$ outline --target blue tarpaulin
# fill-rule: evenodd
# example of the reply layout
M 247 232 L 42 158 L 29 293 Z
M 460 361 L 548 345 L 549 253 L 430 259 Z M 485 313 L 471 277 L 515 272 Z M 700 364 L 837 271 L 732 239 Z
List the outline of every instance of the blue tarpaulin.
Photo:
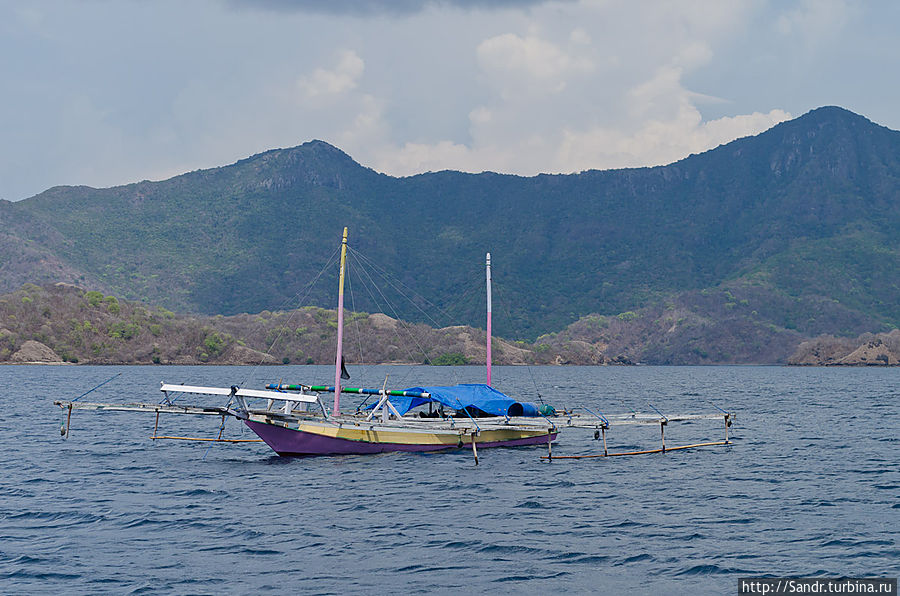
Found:
M 438 403 L 455 410 L 461 410 L 465 408 L 475 408 L 487 414 L 498 416 L 538 416 L 538 410 L 535 404 L 524 402 L 519 402 L 485 384 L 463 384 L 452 386 L 420 387 L 409 388 L 405 391 L 424 393 L 429 393 L 432 398 L 416 397 L 391 397 L 390 401 L 402 416 L 412 408 L 432 402 Z

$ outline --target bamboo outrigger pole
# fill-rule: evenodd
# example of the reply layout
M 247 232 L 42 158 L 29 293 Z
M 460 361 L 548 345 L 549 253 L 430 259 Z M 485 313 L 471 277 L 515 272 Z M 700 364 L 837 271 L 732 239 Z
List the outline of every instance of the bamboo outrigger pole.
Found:
M 339 416 L 340 408 L 342 349 L 343 321 L 344 283 L 346 260 L 348 228 L 344 227 L 341 249 L 339 284 L 338 311 L 337 348 L 335 369 L 334 400 L 332 416 Z

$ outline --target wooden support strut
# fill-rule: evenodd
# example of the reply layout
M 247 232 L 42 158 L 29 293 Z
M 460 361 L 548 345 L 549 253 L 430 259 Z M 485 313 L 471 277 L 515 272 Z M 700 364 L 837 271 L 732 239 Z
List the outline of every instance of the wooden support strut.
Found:
M 158 425 L 160 412 L 158 408 L 156 411 L 156 416 L 154 430 L 153 435 L 151 438 L 152 440 L 156 440 L 158 432 Z
M 475 465 L 477 466 L 479 462 L 478 461 L 478 456 L 476 444 L 476 432 L 473 432 L 471 435 L 473 453 L 474 455 Z
M 68 406 L 68 410 L 66 426 L 64 438 L 68 438 L 70 427 L 71 415 L 73 407 L 72 403 L 71 402 Z

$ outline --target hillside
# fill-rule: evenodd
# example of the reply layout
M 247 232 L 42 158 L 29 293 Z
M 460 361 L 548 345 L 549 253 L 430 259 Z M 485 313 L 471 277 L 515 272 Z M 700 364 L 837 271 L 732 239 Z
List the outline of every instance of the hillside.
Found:
M 189 316 L 60 283 L 41 287 L 29 284 L 0 298 L 0 363 L 163 364 L 331 364 L 334 358 L 337 322 L 336 311 L 315 307 L 227 316 Z M 900 329 L 878 335 L 867 333 L 853 339 L 824 335 L 804 342 L 798 333 L 744 320 L 740 311 L 749 309 L 750 294 L 737 289 L 716 293 L 704 291 L 665 304 L 611 316 L 593 314 L 580 319 L 560 332 L 543 335 L 533 342 L 492 339 L 493 360 L 497 364 L 550 364 L 607 365 L 644 363 L 667 364 L 721 364 L 755 362 L 807 365 L 895 365 L 900 357 Z M 381 313 L 347 312 L 346 319 L 345 352 L 347 363 L 458 364 L 484 364 L 485 331 L 466 326 L 437 328 L 397 320 Z
M 17 291 L 0 296 L 0 363 L 165 364 L 333 364 L 335 355 L 337 312 L 310 306 L 295 310 L 226 316 L 188 316 L 61 283 L 43 287 L 27 284 Z M 462 326 L 435 329 L 423 324 L 410 324 L 378 313 L 348 312 L 346 316 L 346 361 L 351 364 L 367 363 L 446 364 L 483 363 L 485 359 L 485 332 Z M 491 346 L 495 364 L 553 363 L 557 354 L 545 351 L 537 356 L 528 344 L 507 342 L 495 337 Z
M 900 365 L 900 330 L 895 329 L 889 333 L 872 334 L 868 333 L 855 338 L 840 338 L 832 336 L 823 336 L 801 343 L 789 359 L 789 364 L 811 366 L 869 366 Z
M 363 167 L 339 150 L 319 140 L 290 149 L 273 150 L 224 167 L 186 174 L 161 182 L 143 182 L 115 188 L 59 187 L 18 203 L 0 202 L 0 291 L 13 291 L 24 283 L 68 282 L 179 311 L 210 315 L 285 309 L 302 304 L 330 307 L 334 302 L 333 282 L 306 288 L 333 256 L 344 224 L 351 229 L 351 281 L 357 289 L 355 309 L 423 322 L 417 305 L 388 311 L 377 293 L 367 294 L 363 264 L 375 263 L 395 280 L 453 316 L 435 327 L 458 322 L 483 327 L 483 297 L 469 288 L 482 282 L 484 252 L 493 253 L 495 286 L 509 313 L 494 328 L 499 335 L 524 339 L 554 333 L 596 312 L 609 319 L 634 312 L 642 328 L 599 339 L 646 362 L 784 361 L 801 340 L 823 334 L 853 336 L 900 326 L 900 134 L 838 107 L 821 108 L 762 133 L 662 167 L 529 177 L 441 172 L 396 179 Z M 668 332 L 667 317 L 690 323 Z

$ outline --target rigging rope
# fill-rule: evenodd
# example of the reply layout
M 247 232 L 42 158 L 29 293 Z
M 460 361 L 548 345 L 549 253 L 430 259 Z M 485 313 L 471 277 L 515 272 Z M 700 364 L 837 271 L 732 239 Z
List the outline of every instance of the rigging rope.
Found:
M 78 400 L 99 388 L 108 383 L 114 379 L 122 374 L 121 372 L 114 375 L 105 381 L 104 381 L 91 389 L 85 392 L 72 400 L 70 401 L 74 402 Z
M 298 312 L 301 304 L 308 296 L 319 279 L 335 260 L 336 256 L 340 250 L 339 246 L 329 258 L 324 266 L 310 283 L 306 286 L 305 290 L 298 291 L 292 298 L 286 299 L 280 304 L 278 308 L 284 307 L 288 302 L 292 302 L 298 306 L 291 310 L 288 319 L 264 353 L 265 355 L 269 355 L 274 346 L 281 338 L 290 323 Z M 254 375 L 264 362 L 262 358 L 244 377 L 238 385 L 238 387 L 243 387 L 251 375 Z M 265 329 L 264 325 L 261 321 L 257 329 Z M 303 291 L 302 298 L 300 296 Z
M 359 322 L 360 318 L 355 316 L 353 321 L 356 332 L 359 355 L 358 365 L 361 373 L 360 377 L 359 386 L 364 386 L 367 384 L 363 381 L 366 377 L 365 372 L 362 366 L 365 360 L 363 355 L 362 336 Z M 355 297 L 353 290 L 352 275 L 347 275 L 347 283 L 351 301 L 351 316 L 358 312 L 356 308 Z M 348 271 L 354 271 L 356 267 L 352 268 L 348 267 Z
M 427 351 L 423 348 L 407 325 L 410 325 L 402 320 L 396 309 L 366 269 L 362 267 L 358 267 L 368 278 L 372 286 L 377 290 L 395 318 L 398 322 L 398 325 L 394 327 L 395 334 L 400 341 L 399 343 L 403 344 L 402 338 L 397 331 L 397 327 L 402 327 L 408 334 L 417 347 L 422 353 L 427 360 L 428 358 Z M 368 286 L 364 284 L 370 296 L 379 308 L 381 308 L 379 301 L 372 293 Z M 411 361 L 414 361 L 412 351 L 407 348 L 407 353 Z
M 526 360 L 525 365 L 537 397 L 541 404 L 545 404 L 533 374 L 532 369 L 528 362 Z M 500 304 L 506 316 L 509 323 L 512 324 L 512 317 L 505 299 L 494 300 Z M 498 294 L 499 299 L 499 292 L 494 291 Z
M 436 328 L 445 326 L 437 321 L 426 311 L 419 306 L 413 298 L 415 298 L 423 302 L 436 310 L 450 322 L 456 319 L 442 309 L 392 275 L 385 269 L 379 266 L 366 256 L 357 250 L 351 249 L 354 254 L 362 260 L 378 274 L 385 282 L 423 314 L 428 321 Z M 413 297 L 407 295 L 404 290 L 412 294 Z

